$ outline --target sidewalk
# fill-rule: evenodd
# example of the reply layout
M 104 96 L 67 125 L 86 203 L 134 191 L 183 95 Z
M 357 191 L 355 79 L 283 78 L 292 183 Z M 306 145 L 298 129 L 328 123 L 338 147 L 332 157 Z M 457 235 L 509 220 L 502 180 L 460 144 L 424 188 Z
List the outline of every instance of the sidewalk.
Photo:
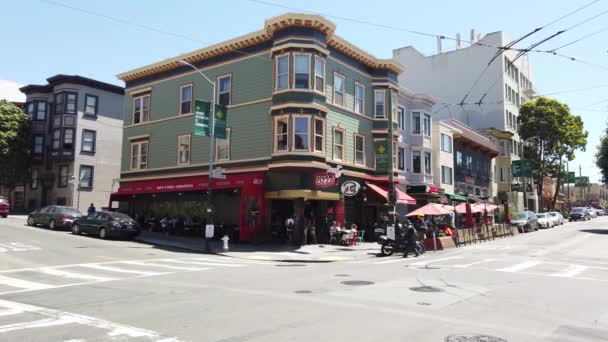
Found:
M 267 261 L 284 262 L 328 262 L 349 261 L 370 258 L 376 258 L 380 247 L 377 243 L 367 242 L 360 245 L 352 246 L 322 245 L 291 246 L 285 245 L 271 245 L 267 244 L 257 245 L 240 243 L 230 244 L 228 252 L 224 252 L 222 248 L 222 241 L 213 240 L 209 244 L 209 253 L 235 258 Z M 196 252 L 205 253 L 203 238 L 172 236 L 168 236 L 162 233 L 144 231 L 135 239 L 140 242 L 161 247 L 177 248 Z

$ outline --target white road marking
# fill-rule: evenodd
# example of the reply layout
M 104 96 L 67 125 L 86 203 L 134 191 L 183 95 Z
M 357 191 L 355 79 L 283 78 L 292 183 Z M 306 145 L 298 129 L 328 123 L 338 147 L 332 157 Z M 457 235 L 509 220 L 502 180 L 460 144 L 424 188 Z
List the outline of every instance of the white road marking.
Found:
M 78 323 L 76 319 L 72 317 L 60 317 L 58 318 L 48 318 L 35 321 L 19 323 L 12 324 L 0 326 L 0 333 L 4 333 L 12 331 L 37 328 L 42 328 L 55 326 L 68 324 L 73 323 Z
M 38 269 L 39 272 L 46 274 L 63 277 L 69 278 L 84 279 L 99 281 L 106 281 L 117 280 L 114 278 L 97 276 L 91 275 L 72 272 L 67 271 L 55 268 L 46 267 Z
M 498 269 L 497 270 L 497 271 L 504 272 L 516 272 L 524 270 L 533 267 L 542 263 L 543 262 L 537 261 L 526 261 L 506 268 Z
M 560 277 L 567 277 L 567 278 L 576 276 L 584 271 L 589 268 L 588 266 L 580 265 L 572 265 L 565 270 L 564 271 L 551 274 L 551 276 Z
M 448 257 L 441 258 L 435 259 L 425 260 L 408 264 L 408 266 L 425 266 L 429 264 L 434 263 L 441 261 L 451 260 L 456 259 L 461 259 L 464 257 L 460 256 L 450 256 Z
M 80 264 L 82 265 L 78 265 L 78 266 L 108 271 L 120 273 L 127 273 L 144 275 L 148 276 L 157 275 L 161 275 L 165 273 L 152 272 L 136 270 L 129 270 L 116 267 L 103 265 L 99 264 Z
M 206 268 L 186 267 L 175 266 L 163 264 L 156 262 L 134 261 L 129 261 L 125 262 L 122 262 L 125 264 L 141 266 L 155 267 L 160 268 L 166 268 L 176 270 L 191 271 L 206 270 Z
M 35 290 L 46 289 L 54 286 L 53 285 L 34 282 L 32 282 L 15 278 L 8 277 L 0 275 L 0 284 L 6 285 L 12 287 L 31 290 Z
M 0 317 L 5 316 L 15 315 L 18 314 L 23 313 L 23 311 L 18 309 L 10 308 L 11 309 L 0 310 Z
M 163 260 L 163 262 L 175 263 L 182 264 L 199 265 L 210 266 L 241 267 L 246 265 L 241 264 L 231 263 L 227 263 L 213 262 L 201 260 L 201 261 L 190 260 L 168 259 L 167 260 Z
M 374 264 L 386 264 L 400 262 L 404 262 L 404 257 L 403 259 L 400 255 L 399 257 L 387 260 L 372 262 Z
M 463 264 L 451 265 L 448 267 L 461 268 L 467 268 L 472 266 L 481 264 L 486 263 L 492 262 L 497 260 L 498 259 L 490 258 L 489 259 L 485 259 L 480 261 L 472 262 L 473 263 Z
M 4 243 L 0 243 L 0 253 L 7 252 L 16 252 L 25 251 L 36 250 L 40 250 L 41 248 L 25 244 L 18 242 L 2 242 Z

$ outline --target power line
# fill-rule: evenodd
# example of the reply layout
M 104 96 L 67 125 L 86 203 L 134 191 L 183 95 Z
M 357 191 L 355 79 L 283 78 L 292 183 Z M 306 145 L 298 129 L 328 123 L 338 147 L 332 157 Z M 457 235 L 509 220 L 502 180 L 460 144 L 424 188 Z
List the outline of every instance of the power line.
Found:
M 607 30 L 608 30 L 608 27 L 605 27 L 601 29 L 588 34 L 575 40 L 548 51 L 549 52 L 554 52 L 558 50 L 576 43 L 591 37 Z
M 573 14 L 574 14 L 590 6 L 595 3 L 599 2 L 601 0 L 595 0 L 591 2 L 561 17 L 549 23 L 544 26 L 545 28 L 550 26 Z
M 567 90 L 553 92 L 536 95 L 534 96 L 536 97 L 554 95 L 568 93 L 584 91 L 597 89 L 602 88 L 607 88 L 608 84 L 604 84 L 606 85 L 600 85 L 582 88 L 571 89 Z

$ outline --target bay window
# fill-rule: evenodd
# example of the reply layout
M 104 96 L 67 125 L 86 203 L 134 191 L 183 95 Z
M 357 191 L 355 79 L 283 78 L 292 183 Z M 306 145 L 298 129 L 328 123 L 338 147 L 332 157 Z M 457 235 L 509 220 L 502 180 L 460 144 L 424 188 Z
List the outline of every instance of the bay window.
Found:
M 319 119 L 315 119 L 314 122 L 314 151 L 317 152 L 323 152 L 324 150 L 324 140 L 325 124 L 324 120 Z
M 421 172 L 421 152 L 419 151 L 413 151 L 412 154 L 412 165 L 413 173 L 420 174 Z
M 275 151 L 288 151 L 288 143 L 289 121 L 289 117 L 285 116 L 281 117 L 277 117 L 275 120 Z
M 294 56 L 294 89 L 310 89 L 310 55 L 304 54 L 299 54 L 295 53 Z
M 430 152 L 426 152 L 424 153 L 425 165 L 425 174 L 430 175 L 431 173 L 431 154 Z
M 421 113 L 419 112 L 412 112 L 412 133 L 415 134 L 420 134 L 421 132 Z
M 315 90 L 324 93 L 325 91 L 325 60 L 319 56 L 315 56 Z
M 74 134 L 74 129 L 66 129 L 64 130 L 63 143 L 63 150 L 70 150 L 73 148 Z
M 354 110 L 356 113 L 363 114 L 364 110 L 364 86 L 358 82 L 355 82 L 355 97 Z
M 77 93 L 66 93 L 66 100 L 65 113 L 68 114 L 75 114 L 77 109 Z
M 398 124 L 399 130 L 404 131 L 405 129 L 405 109 L 402 107 L 398 107 L 397 114 L 398 120 Z
M 58 93 L 54 95 L 54 114 L 63 114 L 64 112 L 64 107 L 65 101 L 64 103 L 65 97 L 65 93 Z
M 374 92 L 375 104 L 375 110 L 374 112 L 375 118 L 385 118 L 385 90 L 375 90 Z
M 397 102 L 398 102 L 397 98 L 396 93 L 391 91 L 391 114 L 392 120 L 394 123 L 398 123 L 397 110 Z
M 275 86 L 276 90 L 281 90 L 288 89 L 289 83 L 289 55 L 276 56 L 276 69 L 275 74 L 276 72 Z
M 427 136 L 431 136 L 431 119 L 430 115 L 425 113 L 424 116 L 424 135 Z
M 32 169 L 31 174 L 31 189 L 34 190 L 38 189 L 39 175 L 39 169 L 35 168 L 36 169 Z
M 36 105 L 35 120 L 39 121 L 43 121 L 46 120 L 47 104 L 45 101 L 35 101 Z
M 337 73 L 334 73 L 334 86 L 333 103 L 336 105 L 343 107 L 344 105 L 344 88 L 345 78 L 344 76 Z
M 52 142 L 52 150 L 56 151 L 59 150 L 60 144 L 61 133 L 60 129 L 56 129 L 53 131 Z
M 299 116 L 294 116 L 293 121 L 294 119 L 294 135 L 293 139 L 294 145 L 294 151 L 309 151 L 309 132 L 310 126 L 309 121 L 309 117 Z
M 403 171 L 404 169 L 405 171 L 405 149 L 401 147 L 398 147 L 398 169 Z

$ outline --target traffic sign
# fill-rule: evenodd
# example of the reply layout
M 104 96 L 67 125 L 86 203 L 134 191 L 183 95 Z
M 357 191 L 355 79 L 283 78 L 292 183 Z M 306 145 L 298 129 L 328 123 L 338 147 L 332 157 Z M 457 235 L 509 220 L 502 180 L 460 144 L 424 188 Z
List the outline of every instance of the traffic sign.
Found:
M 589 185 L 589 177 L 585 176 L 581 176 L 583 177 L 575 177 L 575 187 L 585 187 Z
M 532 164 L 531 160 L 521 159 L 523 160 L 514 160 L 512 163 L 512 176 L 515 177 L 531 177 L 532 175 Z

